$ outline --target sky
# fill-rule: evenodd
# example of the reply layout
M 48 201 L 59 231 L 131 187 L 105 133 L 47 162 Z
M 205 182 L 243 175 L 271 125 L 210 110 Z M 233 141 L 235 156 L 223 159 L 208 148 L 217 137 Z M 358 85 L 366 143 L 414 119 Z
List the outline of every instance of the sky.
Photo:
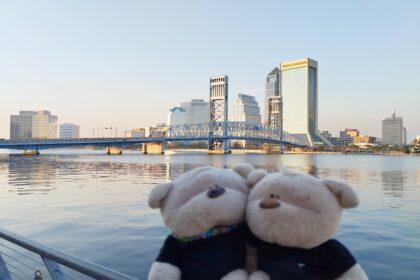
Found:
M 209 76 L 229 75 L 229 97 L 232 102 L 239 93 L 255 95 L 262 109 L 265 76 L 282 61 L 309 57 L 318 61 L 318 126 L 320 130 L 328 130 L 335 135 L 345 128 L 358 128 L 361 133 L 381 137 L 381 121 L 395 110 L 403 118 L 409 141 L 420 134 L 420 1 L 238 1 L 116 1 L 94 0 L 41 1 L 0 0 L 0 138 L 9 138 L 10 115 L 18 114 L 19 110 L 49 110 L 58 117 L 59 123 L 71 122 L 80 125 L 82 137 L 91 137 L 95 127 L 115 127 L 121 137 L 124 130 L 166 122 L 169 109 L 193 98 L 209 99 Z

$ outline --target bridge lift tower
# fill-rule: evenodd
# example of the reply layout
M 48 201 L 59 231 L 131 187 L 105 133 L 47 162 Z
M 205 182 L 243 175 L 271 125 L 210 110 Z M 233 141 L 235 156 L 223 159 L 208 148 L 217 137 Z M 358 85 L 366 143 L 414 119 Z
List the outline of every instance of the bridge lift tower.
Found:
M 214 152 L 222 151 L 226 154 L 229 148 L 228 145 L 228 140 L 226 140 L 228 129 L 227 127 L 228 115 L 228 78 L 225 74 L 225 76 L 220 76 L 210 77 L 210 123 L 217 122 L 224 122 L 223 129 L 223 137 L 225 140 L 209 140 L 209 152 L 216 151 Z M 213 129 L 211 125 L 210 136 L 215 134 L 214 128 Z
M 279 130 L 280 140 L 283 140 L 283 96 L 271 96 L 270 98 L 269 96 L 268 107 L 268 125 L 272 127 L 280 129 Z M 283 154 L 283 146 L 281 143 L 279 146 L 279 152 Z

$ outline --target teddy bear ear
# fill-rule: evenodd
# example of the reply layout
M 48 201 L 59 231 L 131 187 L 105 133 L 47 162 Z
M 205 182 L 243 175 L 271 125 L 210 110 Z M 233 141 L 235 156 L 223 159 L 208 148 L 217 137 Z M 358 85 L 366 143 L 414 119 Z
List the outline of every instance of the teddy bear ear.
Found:
M 342 182 L 326 179 L 328 180 L 322 180 L 323 184 L 336 196 L 340 204 L 343 208 L 353 208 L 358 206 L 359 202 L 357 195 L 352 188 L 348 185 Z
M 245 179 L 247 179 L 248 175 L 254 170 L 254 168 L 251 164 L 245 163 L 244 164 L 240 164 L 235 166 L 232 168 L 234 172 L 235 172 L 241 176 Z
M 268 175 L 267 171 L 266 171 L 263 169 L 258 169 L 253 171 L 248 175 L 247 180 L 247 184 L 250 189 L 254 187 L 258 182 L 266 176 Z
M 159 208 L 160 208 L 163 201 L 166 197 L 169 192 L 172 188 L 173 187 L 173 183 L 171 182 L 167 182 L 169 183 L 164 183 L 160 184 L 153 188 L 149 195 L 148 199 L 148 203 L 150 207 L 154 209 Z

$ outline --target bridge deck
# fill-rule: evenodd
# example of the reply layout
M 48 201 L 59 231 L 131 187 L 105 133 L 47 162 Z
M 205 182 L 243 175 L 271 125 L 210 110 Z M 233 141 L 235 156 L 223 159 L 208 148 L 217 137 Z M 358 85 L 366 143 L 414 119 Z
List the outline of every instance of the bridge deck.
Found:
M 0 148 L 5 149 L 36 150 L 55 148 L 92 146 L 114 146 L 121 147 L 134 144 L 149 143 L 159 143 L 181 141 L 185 141 L 238 140 L 256 141 L 268 143 L 289 145 L 300 147 L 304 147 L 305 145 L 286 132 L 281 133 L 278 129 L 268 126 L 243 122 L 228 122 L 225 127 L 223 122 L 213 123 L 199 124 L 175 126 L 162 128 L 157 128 L 151 131 L 151 137 L 142 137 L 124 138 L 120 137 L 112 138 L 89 138 L 67 139 L 58 139 L 4 140 L 0 141 Z M 224 129 L 228 129 L 227 134 L 223 133 Z

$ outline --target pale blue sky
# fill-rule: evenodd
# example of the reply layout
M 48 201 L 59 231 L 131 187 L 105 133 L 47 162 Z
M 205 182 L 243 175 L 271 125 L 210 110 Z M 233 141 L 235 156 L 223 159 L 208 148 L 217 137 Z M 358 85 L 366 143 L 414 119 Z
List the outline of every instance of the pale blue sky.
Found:
M 118 127 L 120 133 L 125 130 L 166 121 L 168 109 L 192 98 L 208 99 L 209 75 L 228 74 L 230 84 L 229 96 L 232 101 L 239 92 L 254 95 L 262 102 L 265 75 L 280 62 L 309 56 L 319 62 L 319 130 L 331 130 L 335 134 L 347 127 L 357 128 L 364 134 L 381 136 L 381 120 L 390 115 L 394 107 L 403 118 L 408 131 L 409 140 L 420 133 L 420 112 L 419 108 L 420 86 L 420 1 L 201 1 L 106 1 L 102 0 L 34 1 L 0 0 L 0 137 L 9 138 L 9 116 L 21 110 L 46 109 L 59 116 L 59 123 L 70 122 L 81 125 L 82 136 L 92 136 L 92 129 L 98 125 Z

